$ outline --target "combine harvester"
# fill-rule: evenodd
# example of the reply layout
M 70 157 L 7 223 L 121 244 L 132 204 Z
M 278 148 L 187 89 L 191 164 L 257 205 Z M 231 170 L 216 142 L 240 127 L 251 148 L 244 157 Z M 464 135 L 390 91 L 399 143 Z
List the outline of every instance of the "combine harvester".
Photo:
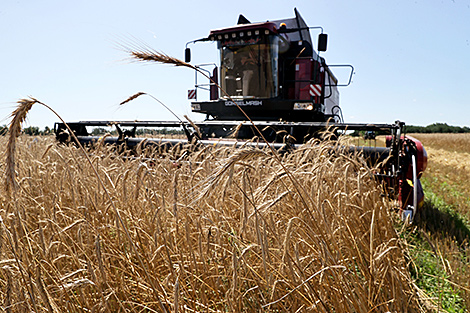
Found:
M 220 53 L 219 64 L 190 65 L 196 72 L 195 89 L 188 91 L 188 98 L 194 100 L 191 104 L 192 111 L 206 115 L 205 120 L 200 122 L 166 121 L 84 121 L 67 123 L 81 144 L 91 144 L 98 141 L 99 137 L 90 135 L 88 128 L 93 127 L 115 126 L 120 136 L 104 138 L 106 144 L 124 145 L 131 149 L 139 145 L 163 145 L 168 146 L 196 141 L 200 144 L 216 145 L 271 147 L 278 150 L 295 149 L 328 128 L 337 131 L 358 130 L 370 133 L 387 131 L 386 147 L 347 147 L 351 152 L 359 151 L 373 164 L 383 164 L 377 178 L 383 182 L 392 195 L 400 201 L 402 217 L 412 219 L 423 197 L 419 179 L 427 164 L 427 154 L 420 141 L 403 135 L 404 123 L 398 121 L 393 124 L 372 124 L 344 123 L 339 103 L 338 87 L 349 86 L 354 68 L 349 65 L 328 65 L 319 53 L 327 50 L 327 36 L 321 27 L 308 27 L 295 8 L 295 17 L 286 19 L 256 23 L 251 23 L 241 14 L 236 26 L 212 30 L 208 37 L 188 42 L 185 49 L 185 64 L 189 65 L 191 54 L 188 45 L 200 42 L 216 42 Z M 167 128 L 182 127 L 188 139 L 144 139 L 135 137 L 136 128 Z M 65 124 L 55 123 L 55 133 L 60 142 L 71 142 L 72 138 Z M 342 66 L 350 70 L 349 81 L 340 85 L 331 68 Z M 317 53 L 314 49 L 309 29 L 319 29 Z M 197 96 L 202 91 L 208 92 L 208 101 L 197 101 Z M 201 73 L 210 79 L 207 83 L 197 83 Z M 256 136 L 266 139 L 261 142 L 247 141 Z

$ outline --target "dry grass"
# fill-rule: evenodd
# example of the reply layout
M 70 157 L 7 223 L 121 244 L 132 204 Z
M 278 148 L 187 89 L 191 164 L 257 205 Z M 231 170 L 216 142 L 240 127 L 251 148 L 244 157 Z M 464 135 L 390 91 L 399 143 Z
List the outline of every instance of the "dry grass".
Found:
M 470 162 L 470 134 L 411 134 L 423 143 L 428 153 L 428 166 L 422 178 L 423 184 L 429 200 L 422 214 L 420 225 L 432 246 L 432 253 L 442 259 L 443 268 L 450 282 L 456 290 L 460 291 L 461 297 L 466 301 L 467 307 L 470 307 L 470 268 L 468 264 L 470 257 L 469 245 L 470 241 Z
M 453 206 L 458 213 L 470 220 L 470 134 L 412 134 L 421 141 L 422 141 L 428 153 L 428 167 L 424 174 L 424 179 L 427 184 L 428 188 L 435 192 L 448 204 Z
M 236 312 L 248 311 L 377 312 L 393 311 L 410 312 L 422 310 L 407 271 L 407 265 L 389 214 L 390 206 L 381 195 L 369 169 L 358 158 L 326 153 L 327 148 L 308 146 L 282 158 L 282 167 L 269 151 L 217 149 L 194 151 L 177 167 L 173 161 L 189 147 L 178 147 L 152 162 L 141 159 L 121 159 L 105 147 L 91 152 L 91 160 L 105 188 L 100 186 L 83 153 L 75 147 L 57 145 L 46 138 L 20 137 L 16 145 L 18 188 L 15 202 L 1 193 L 0 218 L 0 302 L 6 311 L 123 311 L 175 312 L 179 311 Z M 125 224 L 120 224 L 114 205 Z M 286 168 L 295 179 L 287 177 Z M 126 228 L 131 238 L 126 240 Z
M 453 152 L 459 152 L 470 153 L 470 133 L 454 134 L 441 134 L 410 134 L 417 138 L 424 143 L 426 147 L 431 147 L 435 149 L 441 149 Z

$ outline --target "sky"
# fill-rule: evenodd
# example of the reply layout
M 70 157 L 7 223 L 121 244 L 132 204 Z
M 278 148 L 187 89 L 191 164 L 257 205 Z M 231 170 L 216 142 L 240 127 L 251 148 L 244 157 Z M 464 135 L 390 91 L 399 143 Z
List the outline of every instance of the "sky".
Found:
M 188 115 L 194 120 L 204 120 L 204 115 L 191 113 L 187 90 L 194 88 L 194 73 L 191 69 L 159 64 L 133 62 L 120 46 L 134 44 L 146 45 L 171 56 L 183 59 L 186 42 L 208 36 L 210 30 L 235 25 L 240 13 L 253 22 L 258 22 L 294 17 L 295 6 L 309 26 L 321 26 L 328 35 L 328 50 L 321 54 L 329 65 L 348 64 L 355 66 L 351 86 L 340 88 L 340 101 L 346 123 L 392 123 L 398 119 L 410 125 L 428 125 L 436 122 L 459 126 L 470 126 L 470 0 L 395 0 L 387 1 L 345 0 L 271 1 L 241 0 L 228 2 L 203 0 L 194 1 L 120 0 L 0 0 L 0 125 L 6 124 L 19 99 L 31 96 L 53 108 L 65 121 L 94 120 L 174 120 L 174 116 L 149 96 L 143 96 L 121 107 L 119 103 L 137 92 L 145 92 L 159 99 L 178 116 Z M 218 62 L 218 53 L 215 43 L 199 43 L 191 46 L 193 64 Z M 43 106 L 36 105 L 30 112 L 25 126 L 52 127 L 59 119 Z M 337 71 L 341 82 L 345 82 L 347 74 Z M 312 31 L 312 39 L 316 41 L 317 32 Z

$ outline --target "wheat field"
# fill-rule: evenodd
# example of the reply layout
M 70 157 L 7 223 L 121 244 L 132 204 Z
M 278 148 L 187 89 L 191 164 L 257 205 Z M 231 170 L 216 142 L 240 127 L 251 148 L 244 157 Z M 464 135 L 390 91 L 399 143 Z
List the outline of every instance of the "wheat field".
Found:
M 179 146 L 152 159 L 119 155 L 106 145 L 84 152 L 75 146 L 58 145 L 52 138 L 19 136 L 14 148 L 17 188 L 2 189 L 0 213 L 0 305 L 5 312 L 274 312 L 417 312 L 426 310 L 410 278 L 399 236 L 393 226 L 392 204 L 384 197 L 370 170 L 360 157 L 331 152 L 331 143 L 311 143 L 291 154 L 276 157 L 269 151 L 253 149 L 206 148 L 197 150 L 192 146 Z M 7 172 L 7 164 L 3 162 L 2 171 Z M 4 147 L 8 138 L 2 138 Z M 176 162 L 185 151 L 185 157 Z

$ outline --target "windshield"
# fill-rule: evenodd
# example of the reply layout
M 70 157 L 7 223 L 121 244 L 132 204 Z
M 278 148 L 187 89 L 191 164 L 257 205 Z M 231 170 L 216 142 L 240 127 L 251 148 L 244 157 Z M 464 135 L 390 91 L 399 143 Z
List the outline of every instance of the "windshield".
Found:
M 279 38 L 275 34 L 261 38 L 259 37 L 254 40 L 237 40 L 224 43 L 219 43 L 219 48 L 221 52 L 221 78 L 222 88 L 227 92 L 229 96 L 235 99 L 258 98 L 272 98 L 278 96 L 278 54 Z M 222 93 L 221 98 L 227 98 L 227 95 Z

